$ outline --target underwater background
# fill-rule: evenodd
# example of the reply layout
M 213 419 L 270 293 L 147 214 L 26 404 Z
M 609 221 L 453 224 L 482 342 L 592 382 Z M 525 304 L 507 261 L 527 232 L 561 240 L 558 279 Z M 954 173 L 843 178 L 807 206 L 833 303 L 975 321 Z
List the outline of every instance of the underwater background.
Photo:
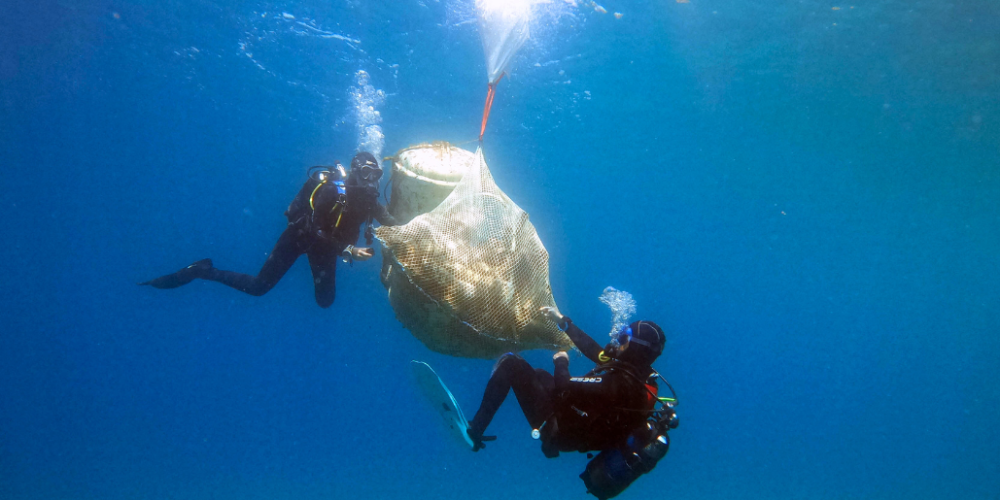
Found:
M 656 321 L 668 332 L 668 350 L 655 365 L 678 392 L 680 422 L 669 454 L 619 498 L 1000 499 L 1000 115 L 1000 3 L 993 1 L 610 1 L 554 1 L 534 6 L 530 39 L 499 86 L 483 148 L 498 185 L 527 212 L 550 253 L 552 291 L 561 310 L 601 342 L 610 328 L 611 312 L 596 299 L 608 285 L 633 293 L 640 318 Z M 338 268 L 338 298 L 331 309 L 317 308 L 304 258 L 266 295 L 257 299 L 207 281 L 164 292 L 135 284 L 210 256 L 220 268 L 256 273 L 286 223 L 283 213 L 313 165 L 349 160 L 360 144 L 387 155 L 419 141 L 448 140 L 474 150 L 486 89 L 485 65 L 472 0 L 274 2 L 5 0 L 0 6 L 0 264 L 0 499 L 589 498 L 578 476 L 588 460 L 580 453 L 545 459 L 511 396 L 489 429 L 500 438 L 475 455 L 455 444 L 412 383 L 410 359 L 431 362 L 471 416 L 478 404 L 493 361 L 449 357 L 429 351 L 396 321 L 379 280 L 380 258 Z M 531 363 L 551 370 L 550 353 L 529 352 Z M 592 366 L 576 352 L 570 372 L 581 375 Z

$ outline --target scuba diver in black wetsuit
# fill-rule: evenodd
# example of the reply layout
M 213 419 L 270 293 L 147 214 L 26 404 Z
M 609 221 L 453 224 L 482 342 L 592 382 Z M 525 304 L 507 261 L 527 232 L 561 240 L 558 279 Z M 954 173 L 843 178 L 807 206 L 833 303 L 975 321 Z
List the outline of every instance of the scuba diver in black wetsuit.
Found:
M 553 308 L 545 307 L 542 312 L 564 330 L 579 350 L 598 365 L 583 377 L 570 377 L 568 356 L 564 350 L 553 355 L 554 375 L 540 369 L 534 369 L 520 356 L 509 353 L 500 358 L 486 387 L 482 402 L 467 431 L 477 451 L 496 437 L 483 435 L 511 388 L 526 418 L 533 429 L 532 438 L 541 439 L 543 453 L 551 459 L 566 451 L 600 451 L 580 476 L 590 493 L 603 500 L 620 494 L 640 475 L 651 470 L 669 447 L 668 430 L 677 427 L 678 422 L 674 408 L 676 397 L 659 398 L 656 378 L 661 378 L 651 365 L 663 351 L 666 337 L 658 325 L 649 321 L 634 322 L 622 329 L 617 339 L 602 349 L 599 344 Z
M 307 254 L 314 280 L 316 303 L 325 309 L 334 303 L 336 262 L 340 256 L 346 261 L 365 260 L 373 256 L 371 246 L 373 239 L 371 224 L 373 219 L 384 225 L 395 225 L 396 221 L 378 201 L 381 170 L 375 157 L 368 152 L 360 152 L 352 159 L 350 176 L 339 163 L 334 168 L 312 167 L 308 179 L 285 213 L 288 224 L 259 273 L 255 276 L 213 268 L 211 259 L 203 259 L 179 271 L 140 284 L 162 289 L 175 288 L 186 284 L 197 278 L 218 282 L 254 296 L 264 295 L 275 286 L 300 255 Z M 367 247 L 355 247 L 362 223 L 366 226 L 365 235 Z

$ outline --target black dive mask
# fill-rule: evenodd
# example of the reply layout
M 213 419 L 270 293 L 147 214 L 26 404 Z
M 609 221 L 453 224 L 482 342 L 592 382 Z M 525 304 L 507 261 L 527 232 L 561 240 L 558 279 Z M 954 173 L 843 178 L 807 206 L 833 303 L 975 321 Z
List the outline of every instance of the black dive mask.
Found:
M 383 173 L 382 169 L 376 166 L 367 165 L 367 164 L 355 169 L 361 179 L 369 183 L 376 183 L 382 177 Z

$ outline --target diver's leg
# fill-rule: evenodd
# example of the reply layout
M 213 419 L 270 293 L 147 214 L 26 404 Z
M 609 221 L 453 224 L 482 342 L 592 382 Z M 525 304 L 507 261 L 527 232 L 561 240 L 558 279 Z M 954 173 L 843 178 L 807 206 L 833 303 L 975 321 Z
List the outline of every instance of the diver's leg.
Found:
M 554 410 L 553 394 L 555 394 L 555 379 L 554 375 L 542 369 L 536 369 L 535 387 L 535 397 L 532 404 L 528 405 L 521 403 L 522 410 L 534 429 L 540 429 L 541 448 L 545 456 L 549 458 L 554 458 L 560 456 L 557 444 L 553 442 L 552 437 L 558 433 L 558 422 L 553 418 Z M 523 401 L 519 396 L 519 402 Z M 519 393 L 515 389 L 515 394 Z
M 335 248 L 330 245 L 316 245 L 307 254 L 313 275 L 316 302 L 322 308 L 328 308 L 334 303 L 336 291 L 335 279 L 337 260 L 338 256 Z
M 539 428 L 552 414 L 552 396 L 554 388 L 554 378 L 552 374 L 542 369 L 534 369 L 534 377 L 523 376 L 515 379 L 512 388 L 524 415 L 533 429 Z
M 282 234 L 258 274 L 255 276 L 212 268 L 203 279 L 218 282 L 245 293 L 255 296 L 263 295 L 273 288 L 303 252 L 302 232 L 290 225 Z
M 162 276 L 149 281 L 139 283 L 139 285 L 148 285 L 160 289 L 170 289 L 182 286 L 197 278 L 205 277 L 212 270 L 212 263 L 211 259 L 202 259 L 174 273 Z
M 520 356 L 508 353 L 500 358 L 487 385 L 480 408 L 470 423 L 470 435 L 481 436 L 490 423 L 511 389 L 513 389 L 524 414 L 533 428 L 537 428 L 550 415 L 551 401 L 551 375 L 543 370 L 536 371 Z M 548 376 L 549 384 L 546 383 L 546 377 L 539 374 L 540 372 Z

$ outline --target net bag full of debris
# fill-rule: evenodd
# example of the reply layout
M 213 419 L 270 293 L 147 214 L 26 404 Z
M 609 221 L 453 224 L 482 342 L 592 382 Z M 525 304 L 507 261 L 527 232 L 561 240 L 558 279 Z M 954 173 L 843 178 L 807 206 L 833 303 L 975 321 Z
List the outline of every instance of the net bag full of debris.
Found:
M 548 255 L 526 213 L 497 187 L 480 150 L 472 153 L 441 142 L 421 145 L 401 151 L 394 159 L 392 212 L 402 220 L 412 219 L 404 225 L 378 227 L 376 234 L 383 247 L 383 282 L 388 290 L 389 300 L 400 322 L 433 351 L 462 357 L 494 358 L 504 353 L 536 349 L 568 349 L 573 345 L 566 335 L 538 311 L 543 306 L 555 306 L 548 278 Z M 433 205 L 433 209 L 425 213 L 413 215 L 414 207 Z M 447 193 L 456 176 L 462 170 L 461 180 Z M 400 195 L 416 199 L 420 203 L 395 198 Z

